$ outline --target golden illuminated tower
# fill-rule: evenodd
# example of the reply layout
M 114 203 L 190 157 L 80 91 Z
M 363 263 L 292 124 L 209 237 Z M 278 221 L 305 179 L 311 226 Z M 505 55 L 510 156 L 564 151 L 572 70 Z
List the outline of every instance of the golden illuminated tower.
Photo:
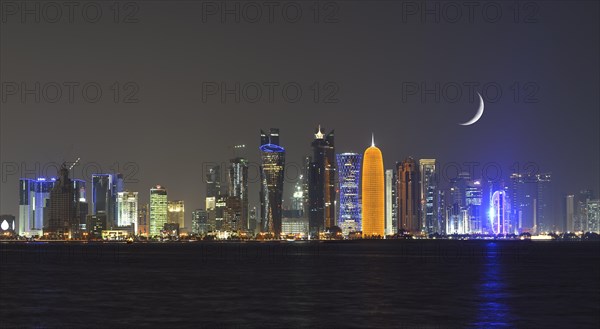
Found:
M 382 239 L 385 235 L 384 231 L 385 213 L 384 173 L 384 167 L 382 154 L 379 148 L 375 147 L 373 138 L 371 147 L 367 148 L 364 154 L 363 161 L 362 184 L 362 229 L 364 237 L 380 236 Z

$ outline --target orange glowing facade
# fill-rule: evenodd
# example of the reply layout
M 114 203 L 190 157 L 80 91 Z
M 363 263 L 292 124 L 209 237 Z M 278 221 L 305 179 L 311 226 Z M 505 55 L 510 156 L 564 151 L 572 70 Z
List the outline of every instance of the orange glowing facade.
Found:
M 380 236 L 382 239 L 385 235 L 384 229 L 385 217 L 385 204 L 384 181 L 384 167 L 382 153 L 372 142 L 372 146 L 366 149 L 363 159 L 362 186 L 362 227 L 363 237 L 369 237 Z

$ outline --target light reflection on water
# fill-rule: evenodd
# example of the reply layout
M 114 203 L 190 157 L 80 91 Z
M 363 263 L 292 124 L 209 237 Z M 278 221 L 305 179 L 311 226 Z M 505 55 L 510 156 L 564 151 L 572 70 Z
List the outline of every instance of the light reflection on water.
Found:
M 507 299 L 506 284 L 504 278 L 505 273 L 499 260 L 502 255 L 496 242 L 490 242 L 486 244 L 486 256 L 484 260 L 479 291 L 479 304 L 477 321 L 474 326 L 482 328 L 499 327 L 514 327 L 513 318 L 506 300 Z

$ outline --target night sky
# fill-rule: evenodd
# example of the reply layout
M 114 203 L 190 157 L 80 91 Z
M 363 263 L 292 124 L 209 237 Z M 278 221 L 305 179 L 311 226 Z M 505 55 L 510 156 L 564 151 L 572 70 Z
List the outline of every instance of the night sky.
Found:
M 127 189 L 140 192 L 140 204 L 147 203 L 151 185 L 166 185 L 170 200 L 183 199 L 186 203 L 186 221 L 189 225 L 193 208 L 204 207 L 203 164 L 228 161 L 233 155 L 232 145 L 246 144 L 249 161 L 258 162 L 259 129 L 280 128 L 282 146 L 287 149 L 287 162 L 299 165 L 303 155 L 311 153 L 310 146 L 317 124 L 336 131 L 336 152 L 363 152 L 370 144 L 372 131 L 388 168 L 408 156 L 438 159 L 442 168 L 449 163 L 479 162 L 474 176 L 481 176 L 483 164 L 498 163 L 507 178 L 514 164 L 536 163 L 539 172 L 552 172 L 555 198 L 587 188 L 600 192 L 599 37 L 599 3 L 595 1 L 542 1 L 519 5 L 517 19 L 513 1 L 484 2 L 474 10 L 471 23 L 465 2 L 430 2 L 445 7 L 438 22 L 409 13 L 413 5 L 424 5 L 413 1 L 342 1 L 321 4 L 316 24 L 312 1 L 294 2 L 303 12 L 296 23 L 287 22 L 277 6 L 271 23 L 262 2 L 250 2 L 263 9 L 263 17 L 253 24 L 254 7 L 247 7 L 237 23 L 202 10 L 223 2 L 161 1 L 134 1 L 130 7 L 121 6 L 117 25 L 111 2 L 96 2 L 103 10 L 98 22 L 89 23 L 77 8 L 71 24 L 65 8 L 60 22 L 22 20 L 20 10 L 15 15 L 3 0 L 0 37 L 2 96 L 0 124 L 2 174 L 0 212 L 18 215 L 18 180 L 23 174 L 13 174 L 11 164 L 33 166 L 82 159 L 74 177 L 82 178 L 83 167 L 97 162 L 105 172 L 118 169 L 128 175 Z M 234 88 L 236 82 L 249 86 L 238 104 L 230 94 L 223 104 L 220 95 L 202 95 L 207 82 Z M 23 103 L 20 95 L 9 92 L 12 86 L 33 88 L 35 81 L 48 88 L 38 104 L 30 94 Z M 468 83 L 485 98 L 485 111 L 481 119 L 472 126 L 460 126 L 477 112 L 478 99 L 469 97 Z M 94 104 L 80 95 L 83 84 L 95 83 L 102 87 L 102 97 Z M 292 104 L 293 90 L 284 99 L 281 86 L 292 83 L 302 87 L 301 99 Z M 258 184 L 255 179 L 250 188 L 250 206 L 258 206 Z M 53 82 L 62 85 L 62 98 L 53 104 Z M 439 103 L 432 94 L 421 94 L 423 84 L 433 90 L 438 82 Z M 251 104 L 256 84 L 262 85 L 263 99 Z M 64 83 L 78 83 L 71 103 Z M 291 168 L 284 194 L 288 196 L 296 174 Z M 270 82 L 278 83 L 271 102 L 266 94 Z M 415 95 L 405 93 L 402 86 L 420 86 Z M 497 21 L 493 21 L 495 4 L 503 10 Z M 294 17 L 294 7 L 288 6 L 288 20 Z M 251 167 L 250 178 L 257 178 L 256 165 Z M 140 87 L 134 97 L 127 97 L 134 87 Z M 456 8 L 463 16 L 453 23 Z M 458 85 L 463 96 L 454 100 Z M 114 82 L 120 91 L 115 103 Z M 496 95 L 494 86 L 502 88 L 502 96 Z M 482 7 L 487 4 L 488 16 L 482 15 Z M 315 104 L 315 82 L 320 91 Z M 54 17 L 53 8 L 47 8 L 47 15 Z M 129 161 L 137 165 L 124 168 Z

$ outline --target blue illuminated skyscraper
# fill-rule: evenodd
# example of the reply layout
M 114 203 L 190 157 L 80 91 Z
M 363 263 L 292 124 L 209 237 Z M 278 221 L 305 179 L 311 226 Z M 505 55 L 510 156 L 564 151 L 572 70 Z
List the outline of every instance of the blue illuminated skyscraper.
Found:
M 44 225 L 44 214 L 51 191 L 56 181 L 54 178 L 50 179 L 42 178 L 33 179 L 21 178 L 19 184 L 19 195 L 20 199 L 19 206 L 19 215 L 17 229 L 18 235 L 30 237 L 30 236 L 41 235 Z
M 272 233 L 274 238 L 279 239 L 282 226 L 282 205 L 285 159 L 285 149 L 279 145 L 279 129 L 275 128 L 271 128 L 268 135 L 261 129 L 261 143 L 260 150 L 262 163 L 260 168 L 261 176 L 261 188 L 260 192 L 261 212 L 261 231 L 264 232 Z
M 339 206 L 338 225 L 342 230 L 343 234 L 347 236 L 350 232 L 362 230 L 361 221 L 360 184 L 360 174 L 362 159 L 362 155 L 357 153 L 343 153 L 337 155 L 337 162 L 339 182 Z

